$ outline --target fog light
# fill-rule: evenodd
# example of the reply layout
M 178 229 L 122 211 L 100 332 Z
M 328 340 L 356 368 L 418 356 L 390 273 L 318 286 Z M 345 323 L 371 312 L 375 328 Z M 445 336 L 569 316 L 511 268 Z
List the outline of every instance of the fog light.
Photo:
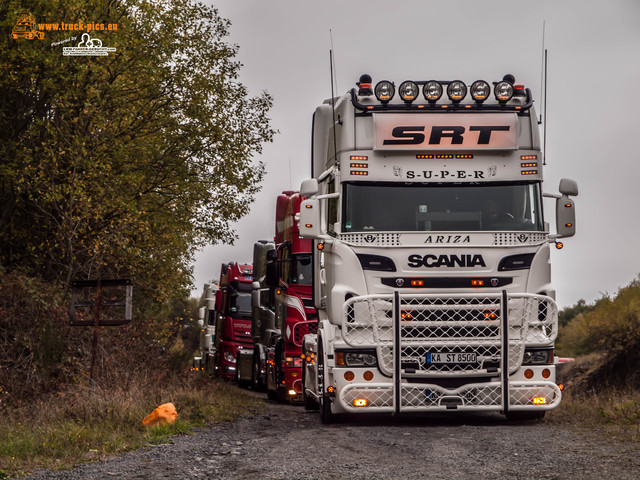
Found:
M 549 369 L 545 368 L 542 372 L 542 374 L 543 378 L 548 379 L 550 377 L 551 373 Z
M 347 371 L 344 373 L 344 377 L 346 379 L 344 380 L 351 381 L 355 378 L 355 374 L 351 371 Z
M 533 378 L 534 372 L 533 374 L 533 370 L 529 369 L 526 369 L 524 373 L 525 378 L 529 379 Z
M 535 397 L 532 399 L 532 403 L 536 405 L 543 405 L 547 404 L 547 400 L 546 397 Z
M 369 371 L 365 371 L 363 375 L 364 380 L 369 381 L 371 381 L 372 380 L 374 376 L 373 372 Z
M 288 393 L 290 396 L 294 396 L 296 395 L 296 391 L 292 389 L 288 391 Z
M 368 405 L 368 401 L 366 399 L 360 398 L 358 399 L 354 399 L 353 404 L 356 407 L 365 407 Z

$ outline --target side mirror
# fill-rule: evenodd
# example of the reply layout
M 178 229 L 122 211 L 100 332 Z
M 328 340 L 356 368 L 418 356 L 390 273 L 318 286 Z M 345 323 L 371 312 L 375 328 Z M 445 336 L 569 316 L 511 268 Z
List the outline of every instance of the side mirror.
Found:
M 267 261 L 273 261 L 277 260 L 278 256 L 277 250 L 276 249 L 272 249 L 272 250 L 267 251 L 266 256 Z
M 559 190 L 561 194 L 569 196 L 578 196 L 578 187 L 575 181 L 571 179 L 563 178 L 560 182 L 559 186 Z
M 206 309 L 204 306 L 199 308 L 199 312 L 198 321 L 204 321 Z
M 556 199 L 556 222 L 557 238 L 564 238 L 575 235 L 575 203 L 568 195 L 578 195 L 578 188 L 577 183 L 573 180 L 564 178 L 560 181 L 559 190 L 562 196 Z
M 261 305 L 260 302 L 260 283 L 258 282 L 252 282 L 251 299 L 251 303 L 252 309 L 259 309 Z
M 300 196 L 305 197 L 310 197 L 316 195 L 319 191 L 318 182 L 316 178 L 312 178 L 303 181 L 300 188 Z
M 204 324 L 204 320 L 202 319 L 198 319 L 197 323 L 200 328 L 203 328 Z
M 278 265 L 273 262 L 266 264 L 266 269 L 265 282 L 268 287 L 274 287 L 274 288 L 279 286 L 278 269 Z
M 320 238 L 324 236 L 324 233 L 322 227 L 322 222 L 320 204 L 320 200 L 314 198 L 305 200 L 300 205 L 299 223 L 298 225 L 300 236 L 304 238 Z

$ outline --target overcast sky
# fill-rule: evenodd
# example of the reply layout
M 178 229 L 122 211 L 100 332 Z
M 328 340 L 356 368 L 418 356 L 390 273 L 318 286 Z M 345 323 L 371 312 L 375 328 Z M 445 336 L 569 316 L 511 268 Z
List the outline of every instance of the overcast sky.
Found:
M 552 250 L 552 275 L 560 308 L 571 305 L 581 298 L 591 302 L 605 294 L 614 294 L 640 273 L 640 130 L 640 0 L 455 1 L 389 0 L 204 0 L 218 8 L 220 15 L 232 22 L 229 42 L 240 45 L 239 59 L 243 64 L 240 79 L 255 96 L 265 89 L 275 98 L 270 117 L 279 133 L 259 158 L 268 167 L 265 181 L 250 214 L 235 226 L 239 238 L 234 246 L 218 245 L 205 248 L 196 258 L 194 295 L 200 295 L 204 283 L 218 277 L 222 261 L 251 262 L 253 242 L 274 237 L 275 196 L 284 189 L 298 189 L 301 181 L 309 177 L 311 117 L 317 105 L 330 96 L 329 51 L 333 42 L 337 81 L 336 93 L 342 94 L 352 87 L 362 73 L 370 73 L 374 83 L 385 78 L 398 84 L 405 79 L 461 79 L 469 84 L 478 79 L 496 81 L 509 72 L 533 91 L 537 112 L 542 110 L 543 23 L 545 31 L 544 45 L 548 51 L 547 146 L 544 190 L 555 194 L 562 176 L 578 181 L 576 236 L 566 240 L 564 250 Z M 545 202 L 546 218 L 555 226 L 553 203 Z

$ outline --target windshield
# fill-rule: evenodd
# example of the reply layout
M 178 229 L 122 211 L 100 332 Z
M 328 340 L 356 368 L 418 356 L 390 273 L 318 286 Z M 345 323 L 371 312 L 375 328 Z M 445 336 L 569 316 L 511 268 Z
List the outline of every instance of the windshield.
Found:
M 293 269 L 291 281 L 292 284 L 307 285 L 311 285 L 312 275 L 311 254 L 295 254 L 293 257 Z
M 540 184 L 530 183 L 420 184 L 374 183 L 344 184 L 342 229 L 343 233 L 378 231 L 544 231 L 540 198 Z
M 236 294 L 231 294 L 229 297 L 229 311 L 234 318 L 251 318 L 251 294 L 244 292 L 239 292 Z

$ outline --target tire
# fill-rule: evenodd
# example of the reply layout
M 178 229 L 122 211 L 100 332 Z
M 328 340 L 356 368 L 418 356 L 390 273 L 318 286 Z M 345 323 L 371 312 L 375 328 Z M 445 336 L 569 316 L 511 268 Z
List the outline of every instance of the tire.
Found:
M 505 415 L 508 421 L 515 421 L 528 422 L 537 421 L 543 419 L 545 415 L 546 411 L 542 410 L 543 411 L 523 411 L 507 412 Z
M 337 415 L 332 412 L 331 407 L 331 399 L 325 391 L 325 385 L 326 373 L 324 359 L 324 354 L 320 335 L 318 338 L 318 354 L 317 358 L 318 364 L 318 375 L 319 405 L 319 410 L 321 422 L 324 424 L 329 424 L 337 422 Z
M 252 364 L 252 375 L 251 384 L 252 388 L 256 391 L 264 391 L 265 387 L 264 383 L 260 377 L 260 361 L 258 348 L 254 348 L 254 352 Z

